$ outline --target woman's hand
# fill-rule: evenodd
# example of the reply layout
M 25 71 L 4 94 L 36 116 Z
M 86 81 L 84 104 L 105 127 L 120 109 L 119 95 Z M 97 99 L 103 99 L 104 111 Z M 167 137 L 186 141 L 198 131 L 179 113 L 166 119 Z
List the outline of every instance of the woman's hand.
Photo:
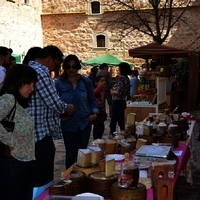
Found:
M 94 114 L 90 115 L 86 120 L 90 122 L 91 122 L 97 118 L 97 114 Z
M 70 117 L 69 115 L 65 117 L 61 117 L 61 120 L 64 121 L 68 120 Z

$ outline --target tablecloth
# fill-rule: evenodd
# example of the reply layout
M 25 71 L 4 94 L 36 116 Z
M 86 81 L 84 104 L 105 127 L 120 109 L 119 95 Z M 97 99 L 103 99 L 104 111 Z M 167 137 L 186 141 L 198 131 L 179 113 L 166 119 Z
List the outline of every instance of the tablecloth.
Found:
M 186 143 L 180 142 L 178 147 L 177 148 L 173 148 L 173 151 L 177 152 L 181 152 L 181 155 L 177 157 L 179 158 L 179 159 L 174 180 L 173 179 L 174 185 L 175 185 L 179 175 L 180 175 L 181 171 L 185 168 L 188 162 L 188 160 L 190 157 L 190 149 L 188 145 Z M 147 200 L 153 200 L 153 189 L 148 189 L 147 192 Z M 48 195 L 48 189 L 44 191 L 41 195 L 36 198 L 36 200 L 43 200 L 46 195 Z

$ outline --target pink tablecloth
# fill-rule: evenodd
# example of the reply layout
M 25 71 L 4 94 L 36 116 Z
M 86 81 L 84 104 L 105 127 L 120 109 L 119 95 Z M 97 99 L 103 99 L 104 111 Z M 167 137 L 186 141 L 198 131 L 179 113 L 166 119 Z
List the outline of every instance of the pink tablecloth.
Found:
M 182 154 L 179 156 L 178 157 L 179 159 L 174 180 L 173 179 L 174 185 L 175 185 L 180 174 L 182 170 L 184 170 L 185 167 L 187 163 L 190 156 L 190 150 L 189 148 L 185 143 L 179 142 L 179 146 L 177 148 L 173 148 L 173 151 L 178 152 L 178 151 L 182 151 Z M 147 192 L 147 200 L 153 200 L 153 189 L 148 189 Z
M 177 179 L 180 174 L 182 170 L 184 170 L 185 167 L 187 163 L 190 156 L 190 150 L 188 146 L 184 143 L 179 142 L 179 146 L 178 147 L 173 149 L 173 151 L 179 152 L 178 151 L 182 152 L 180 156 L 177 157 L 179 158 L 178 165 L 176 171 L 175 177 L 173 181 L 175 186 Z M 148 189 L 147 192 L 147 200 L 153 200 L 153 189 Z M 46 195 L 48 195 L 48 189 L 44 191 L 40 196 L 35 199 L 37 200 L 43 200 Z

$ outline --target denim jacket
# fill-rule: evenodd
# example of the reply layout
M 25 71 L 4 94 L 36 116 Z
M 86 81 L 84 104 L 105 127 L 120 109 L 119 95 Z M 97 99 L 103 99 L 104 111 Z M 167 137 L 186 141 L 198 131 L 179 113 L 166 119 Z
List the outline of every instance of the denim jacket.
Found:
M 62 100 L 68 104 L 73 104 L 75 108 L 75 112 L 74 115 L 69 118 L 69 120 L 63 121 L 61 121 L 61 125 L 62 129 L 67 130 L 65 131 L 75 132 L 79 130 L 83 130 L 88 124 L 89 123 L 86 119 L 93 113 L 97 113 L 99 112 L 97 103 L 94 95 L 93 88 L 91 80 L 86 77 L 79 75 L 79 78 L 77 82 L 77 87 L 75 88 L 74 89 L 71 83 L 68 79 L 63 80 L 59 79 L 56 80 L 55 84 L 58 94 L 61 98 Z

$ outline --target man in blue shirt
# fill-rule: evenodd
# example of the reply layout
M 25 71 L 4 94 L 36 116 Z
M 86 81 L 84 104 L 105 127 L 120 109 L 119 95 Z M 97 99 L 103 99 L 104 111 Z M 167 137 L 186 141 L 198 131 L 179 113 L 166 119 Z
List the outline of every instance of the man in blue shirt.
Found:
M 33 186 L 38 187 L 42 186 L 48 183 L 53 180 L 55 148 L 53 141 L 52 136 L 61 137 L 60 118 L 60 114 L 65 113 L 66 117 L 71 115 L 75 112 L 73 104 L 67 104 L 61 100 L 56 91 L 55 86 L 50 76 L 50 72 L 53 71 L 59 70 L 61 64 L 63 60 L 63 54 L 60 49 L 53 45 L 44 47 L 36 57 L 35 61 L 30 61 L 29 64 L 31 67 L 35 69 L 38 75 L 38 82 L 36 83 L 35 92 L 32 96 L 29 107 L 29 112 L 33 119 L 35 123 L 35 153 L 36 159 L 33 163 Z
M 88 74 L 88 78 L 92 81 L 93 88 L 96 88 L 95 82 L 96 78 L 96 75 L 98 71 L 98 69 L 95 65 L 93 68 L 92 66 L 89 76 Z
M 132 97 L 137 94 L 139 84 L 138 75 L 138 71 L 136 70 L 132 70 L 132 76 L 130 80 L 130 96 Z

